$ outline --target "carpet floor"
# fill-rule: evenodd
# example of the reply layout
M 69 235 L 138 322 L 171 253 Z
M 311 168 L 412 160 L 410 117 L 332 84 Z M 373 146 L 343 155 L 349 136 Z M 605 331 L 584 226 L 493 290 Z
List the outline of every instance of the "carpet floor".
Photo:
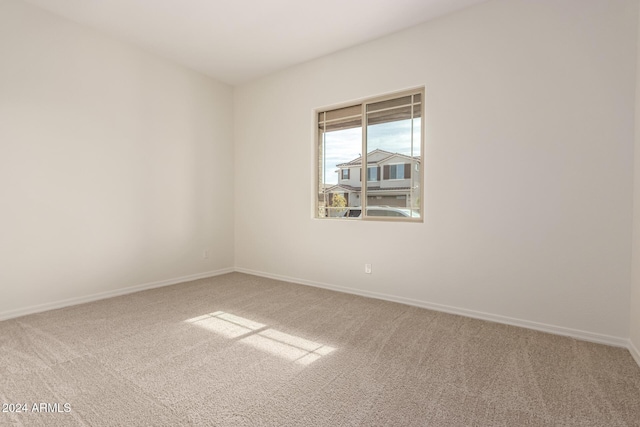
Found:
M 640 369 L 626 349 L 600 345 L 515 327 L 237 273 L 147 291 L 0 322 L 0 426 L 470 426 L 640 426 Z

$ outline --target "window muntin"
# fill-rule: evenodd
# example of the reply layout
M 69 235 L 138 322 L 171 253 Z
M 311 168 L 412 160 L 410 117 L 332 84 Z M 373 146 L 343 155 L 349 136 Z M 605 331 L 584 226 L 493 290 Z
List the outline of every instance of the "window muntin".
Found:
M 423 148 L 422 129 L 423 89 L 402 94 L 394 95 L 340 108 L 319 111 L 317 115 L 318 135 L 318 172 L 316 177 L 318 184 L 317 217 L 356 217 L 345 212 L 362 212 L 357 218 L 370 219 L 393 217 L 402 220 L 421 220 L 422 204 L 422 174 L 420 166 Z M 339 206 L 327 196 L 337 191 L 343 191 L 349 200 L 347 206 Z

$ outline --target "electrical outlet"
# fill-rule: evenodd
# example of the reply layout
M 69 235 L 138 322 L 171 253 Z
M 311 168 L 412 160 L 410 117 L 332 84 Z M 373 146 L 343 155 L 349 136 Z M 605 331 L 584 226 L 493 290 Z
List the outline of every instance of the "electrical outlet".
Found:
M 207 259 L 209 256 L 209 251 L 207 250 L 203 250 L 202 254 L 202 258 L 205 259 Z
M 365 264 L 365 273 L 367 274 L 371 274 L 372 272 L 372 265 L 370 264 Z

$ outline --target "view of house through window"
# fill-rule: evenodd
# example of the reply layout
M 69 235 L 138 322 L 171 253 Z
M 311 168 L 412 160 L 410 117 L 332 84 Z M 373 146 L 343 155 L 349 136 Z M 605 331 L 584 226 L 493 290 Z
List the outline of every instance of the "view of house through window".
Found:
M 423 90 L 381 98 L 342 108 L 318 112 L 317 116 L 318 134 L 318 183 L 317 218 L 363 218 L 391 217 L 408 220 L 420 220 L 422 213 L 422 172 L 421 168 L 422 142 L 421 125 Z

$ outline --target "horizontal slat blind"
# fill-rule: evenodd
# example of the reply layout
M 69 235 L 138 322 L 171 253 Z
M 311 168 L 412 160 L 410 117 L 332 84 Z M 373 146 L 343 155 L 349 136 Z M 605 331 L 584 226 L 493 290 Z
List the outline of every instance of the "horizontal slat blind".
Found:
M 421 94 L 415 94 L 413 104 L 411 95 L 387 100 L 375 103 L 367 104 L 367 109 L 368 125 L 372 125 L 394 121 L 421 117 Z M 350 106 L 324 112 L 318 113 L 318 124 L 319 128 L 327 132 L 352 128 L 362 127 L 362 104 L 357 105 Z
M 362 127 L 362 105 L 360 105 L 351 106 L 319 113 L 318 118 L 318 124 L 319 128 L 327 132 L 352 128 Z

